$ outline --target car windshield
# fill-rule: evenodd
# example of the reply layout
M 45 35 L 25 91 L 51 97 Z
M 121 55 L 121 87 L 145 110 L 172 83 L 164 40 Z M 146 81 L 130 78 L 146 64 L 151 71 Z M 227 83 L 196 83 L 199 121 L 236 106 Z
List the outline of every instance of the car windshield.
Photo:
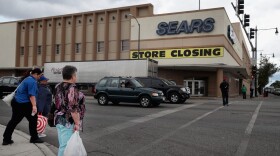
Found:
M 164 79 L 160 79 L 167 85 L 174 85 L 174 83 L 170 82 L 171 81 Z
M 135 79 L 131 79 L 131 82 L 136 86 L 134 87 L 140 88 L 144 86 L 140 84 L 142 83 L 140 83 L 136 80 Z

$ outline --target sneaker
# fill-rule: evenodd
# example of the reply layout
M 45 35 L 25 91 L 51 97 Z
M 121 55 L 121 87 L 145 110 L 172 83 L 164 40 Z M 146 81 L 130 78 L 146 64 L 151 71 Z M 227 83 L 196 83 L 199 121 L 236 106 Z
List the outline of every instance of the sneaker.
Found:
M 4 139 L 2 145 L 6 145 L 13 144 L 15 142 L 12 140 L 6 141 Z
M 47 135 L 43 133 L 42 133 L 38 134 L 39 139 L 40 138 L 48 136 Z
M 30 143 L 43 143 L 44 141 L 39 138 L 35 140 L 30 140 Z

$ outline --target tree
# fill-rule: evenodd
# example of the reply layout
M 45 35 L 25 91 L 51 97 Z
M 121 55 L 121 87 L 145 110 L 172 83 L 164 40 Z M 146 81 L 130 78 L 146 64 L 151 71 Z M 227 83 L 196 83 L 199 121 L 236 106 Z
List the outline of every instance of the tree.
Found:
M 275 88 L 280 88 L 280 81 L 276 80 L 278 81 L 276 81 L 269 86 L 273 86 Z
M 277 68 L 277 65 L 270 62 L 269 61 L 269 57 L 263 56 L 262 56 L 260 61 L 260 65 L 258 71 L 259 75 L 258 79 L 259 89 L 262 90 L 269 82 L 269 77 L 273 76 L 272 75 L 280 70 L 278 66 Z

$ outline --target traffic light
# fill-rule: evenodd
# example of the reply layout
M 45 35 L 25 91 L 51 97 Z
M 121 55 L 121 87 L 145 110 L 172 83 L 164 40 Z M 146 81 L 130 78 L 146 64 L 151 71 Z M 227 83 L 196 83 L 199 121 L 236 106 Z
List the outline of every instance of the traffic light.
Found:
M 236 9 L 237 14 L 243 14 L 244 12 L 244 0 L 237 0 L 237 11 Z
M 251 28 L 250 29 L 250 39 L 253 39 L 254 37 L 254 35 L 255 31 L 254 33 L 255 29 Z
M 244 14 L 244 27 L 246 27 L 250 25 L 250 15 L 246 14 Z

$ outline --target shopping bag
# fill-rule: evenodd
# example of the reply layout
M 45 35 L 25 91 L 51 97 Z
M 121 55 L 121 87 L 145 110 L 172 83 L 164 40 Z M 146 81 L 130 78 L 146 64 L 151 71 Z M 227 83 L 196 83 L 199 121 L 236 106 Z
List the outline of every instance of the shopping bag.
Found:
M 15 94 L 15 92 L 13 92 L 9 94 L 2 99 L 8 106 L 11 106 L 12 99 L 14 98 Z
M 75 131 L 72 135 L 67 143 L 64 153 L 64 156 L 87 156 L 87 154 L 81 138 L 80 139 L 79 132 L 77 131 Z
M 47 117 L 44 116 L 40 114 L 38 114 L 37 125 L 37 132 L 39 133 L 43 133 L 45 130 L 47 122 Z

